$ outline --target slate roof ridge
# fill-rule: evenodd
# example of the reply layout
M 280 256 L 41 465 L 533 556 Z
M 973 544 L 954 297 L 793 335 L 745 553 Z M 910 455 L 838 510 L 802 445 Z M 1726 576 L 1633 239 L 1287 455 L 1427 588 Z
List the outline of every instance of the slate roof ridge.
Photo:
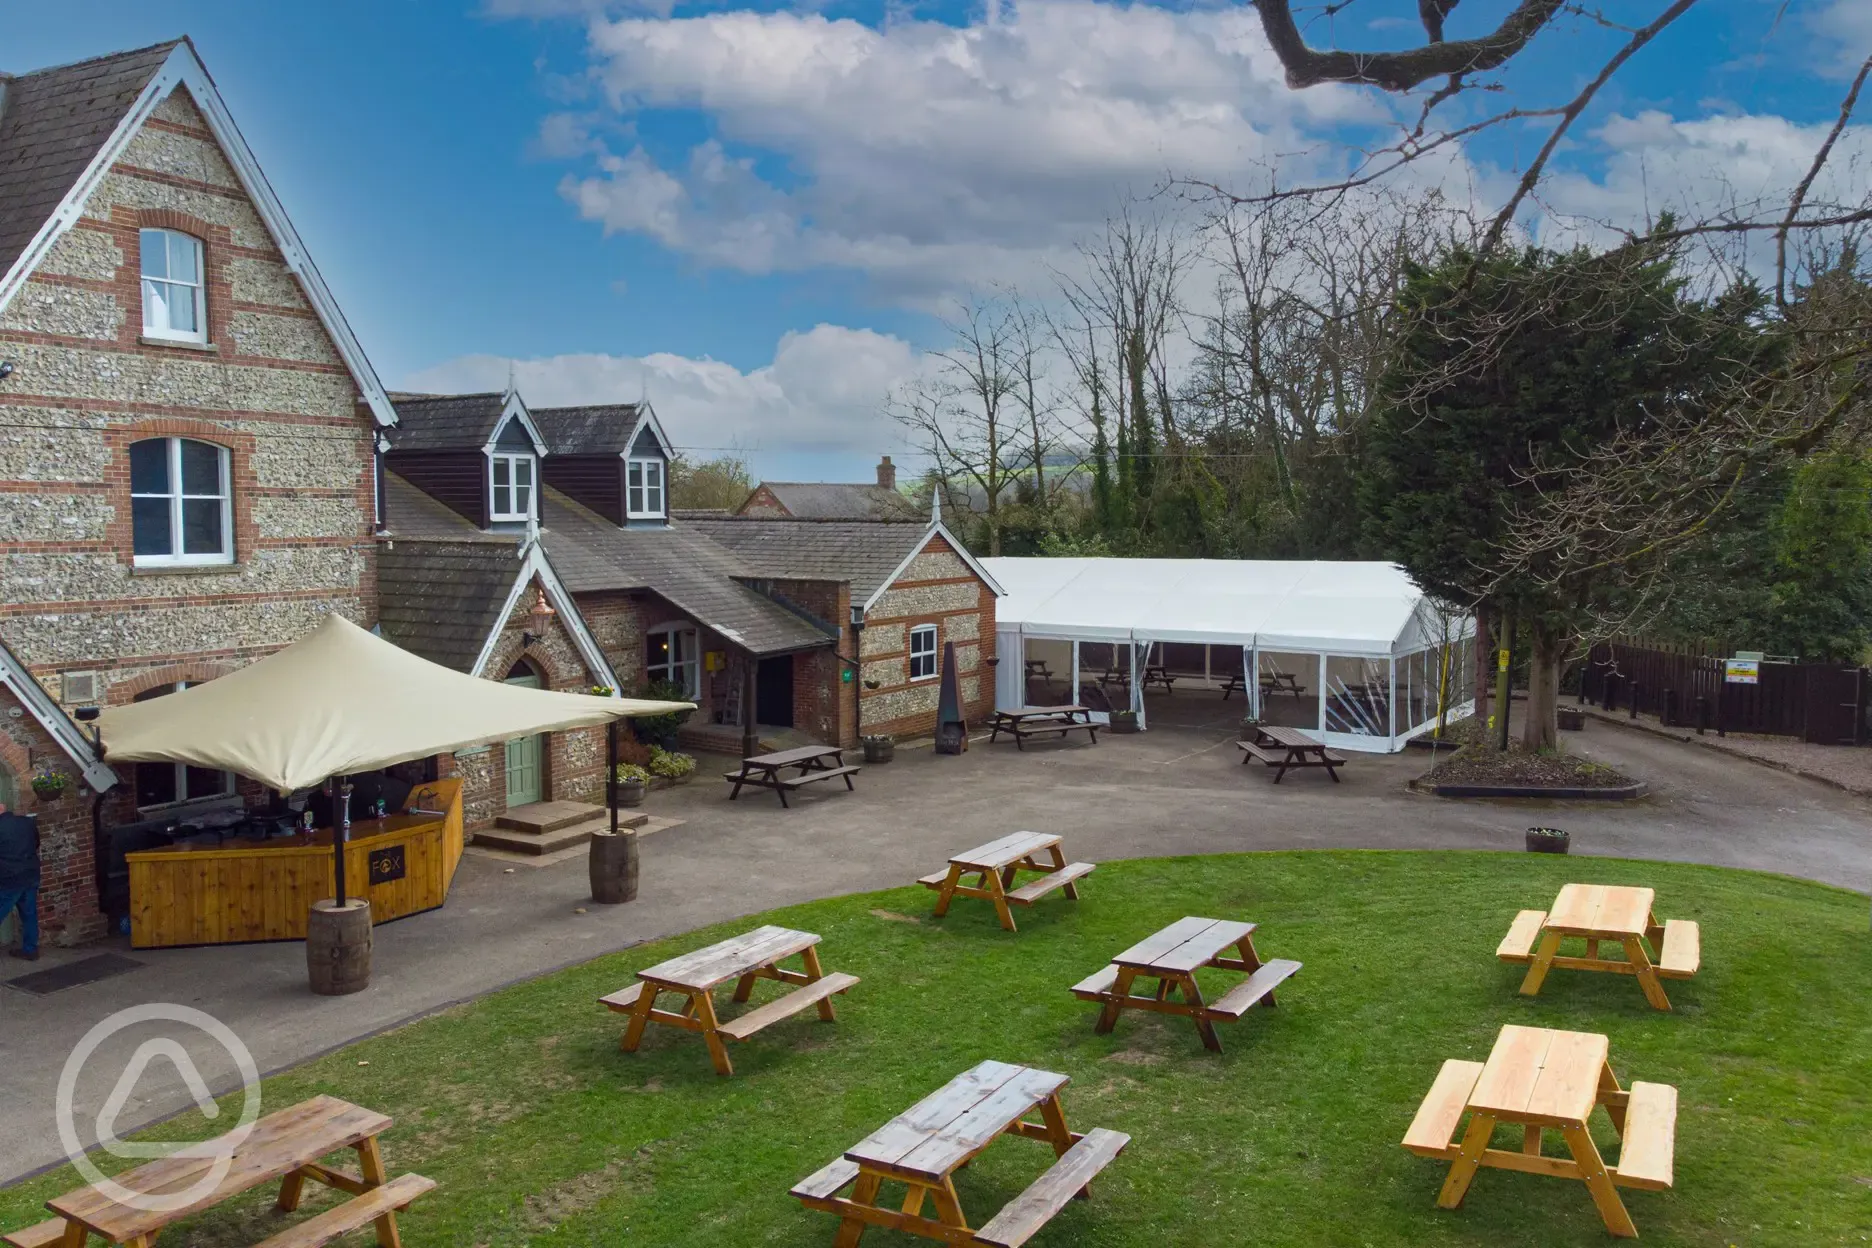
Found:
M 13 73 L 0 70 L 0 80 L 15 82 L 45 74 L 80 69 L 96 64 L 143 55 L 160 49 L 166 53 L 185 43 L 193 47 L 191 36 L 184 34 L 175 37 L 135 48 L 114 51 L 59 64 L 38 67 L 30 70 Z

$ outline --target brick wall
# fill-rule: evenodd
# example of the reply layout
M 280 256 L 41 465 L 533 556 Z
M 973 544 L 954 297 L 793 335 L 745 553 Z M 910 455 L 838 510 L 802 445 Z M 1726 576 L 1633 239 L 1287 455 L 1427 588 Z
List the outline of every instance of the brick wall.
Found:
M 757 487 L 736 511 L 738 515 L 761 518 L 789 517 L 791 514 L 765 484 Z
M 847 582 L 778 580 L 770 582 L 770 592 L 840 631 L 836 645 L 793 655 L 793 726 L 821 742 L 854 748 L 856 744 L 854 681 L 846 684 L 845 673 L 854 654 L 848 621 L 850 617 L 850 590 Z
M 12 808 L 21 814 L 36 816 L 41 840 L 40 921 L 44 940 L 52 944 L 71 945 L 105 934 L 105 919 L 98 913 L 94 864 L 92 812 L 95 795 L 83 784 L 66 754 L 7 688 L 0 688 L 0 765 L 10 773 L 15 800 Z M 63 796 L 51 801 L 40 800 L 32 791 L 29 779 L 41 767 L 62 771 L 74 781 Z
M 370 418 L 354 381 L 192 101 L 180 90 L 163 101 L 0 317 L 0 355 L 17 366 L 0 388 L 0 634 L 56 699 L 67 673 L 96 673 L 110 704 L 177 679 L 208 680 L 300 638 L 334 609 L 368 626 L 376 613 Z M 141 437 L 192 437 L 227 449 L 232 490 L 232 564 L 202 568 L 138 568 L 132 562 L 128 446 Z M 140 228 L 180 229 L 203 241 L 208 343 L 194 346 L 148 341 L 142 336 Z M 59 884 L 47 888 L 48 923 L 63 938 L 96 934 L 89 801 L 69 795 L 48 829 L 82 823 L 83 835 L 58 834 Z M 111 821 L 134 819 L 127 792 L 106 804 Z
M 995 656 L 995 596 L 941 536 L 936 536 L 867 613 L 860 677 L 864 684 L 861 732 L 888 733 L 903 739 L 933 735 L 940 690 L 940 659 L 945 643 L 954 642 L 965 716 L 974 724 L 985 720 L 994 708 L 993 668 L 987 662 Z M 938 678 L 913 681 L 909 677 L 909 632 L 926 623 L 937 627 Z

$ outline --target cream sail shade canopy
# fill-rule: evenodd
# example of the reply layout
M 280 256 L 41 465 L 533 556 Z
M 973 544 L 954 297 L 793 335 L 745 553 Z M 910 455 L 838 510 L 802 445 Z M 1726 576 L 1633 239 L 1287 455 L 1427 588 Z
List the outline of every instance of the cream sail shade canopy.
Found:
M 98 716 L 106 763 L 171 762 L 232 771 L 282 792 L 310 788 L 329 778 L 513 738 L 691 709 L 693 703 L 632 700 L 525 688 L 470 676 L 425 660 L 333 613 L 313 633 L 280 651 L 218 679 L 161 698 L 106 709 Z

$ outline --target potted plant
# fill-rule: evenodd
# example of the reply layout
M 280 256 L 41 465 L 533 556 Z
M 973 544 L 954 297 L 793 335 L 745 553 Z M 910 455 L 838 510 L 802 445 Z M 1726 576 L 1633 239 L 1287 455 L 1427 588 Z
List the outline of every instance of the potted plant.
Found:
M 43 801 L 50 802 L 58 800 L 71 786 L 71 777 L 64 772 L 52 769 L 47 769 L 35 773 L 31 779 L 31 787 L 36 797 Z
M 894 756 L 894 737 L 889 734 L 871 734 L 860 737 L 864 762 L 879 764 L 890 762 Z
M 647 767 L 649 774 L 672 784 L 687 783 L 695 771 L 696 761 L 691 755 L 652 746 L 651 757 Z
M 1557 727 L 1563 730 L 1578 731 L 1583 729 L 1585 717 L 1581 708 L 1577 706 L 1570 707 L 1562 706 L 1556 710 Z
M 1238 740 L 1253 741 L 1258 739 L 1263 721 L 1257 715 L 1247 714 L 1241 719 L 1238 734 Z
M 1114 710 L 1110 712 L 1110 731 L 1119 734 L 1135 733 L 1139 731 L 1136 711 L 1128 709 L 1123 710 Z
M 1550 827 L 1530 827 L 1526 833 L 1526 848 L 1528 852 L 1563 854 L 1568 853 L 1570 842 L 1570 834 L 1563 830 Z
M 610 697 L 614 695 L 616 691 L 614 686 L 601 684 L 593 684 L 590 689 L 591 696 Z
M 632 764 L 620 764 L 617 770 L 617 799 L 620 807 L 628 808 L 642 806 L 649 778 L 649 772 L 643 767 Z

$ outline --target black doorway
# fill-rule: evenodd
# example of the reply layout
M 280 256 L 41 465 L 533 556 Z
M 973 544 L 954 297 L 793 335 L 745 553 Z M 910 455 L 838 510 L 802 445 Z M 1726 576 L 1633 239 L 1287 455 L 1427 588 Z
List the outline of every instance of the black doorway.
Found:
M 793 655 L 761 659 L 757 669 L 756 690 L 756 723 L 776 727 L 794 727 L 793 700 L 794 689 L 793 674 Z

